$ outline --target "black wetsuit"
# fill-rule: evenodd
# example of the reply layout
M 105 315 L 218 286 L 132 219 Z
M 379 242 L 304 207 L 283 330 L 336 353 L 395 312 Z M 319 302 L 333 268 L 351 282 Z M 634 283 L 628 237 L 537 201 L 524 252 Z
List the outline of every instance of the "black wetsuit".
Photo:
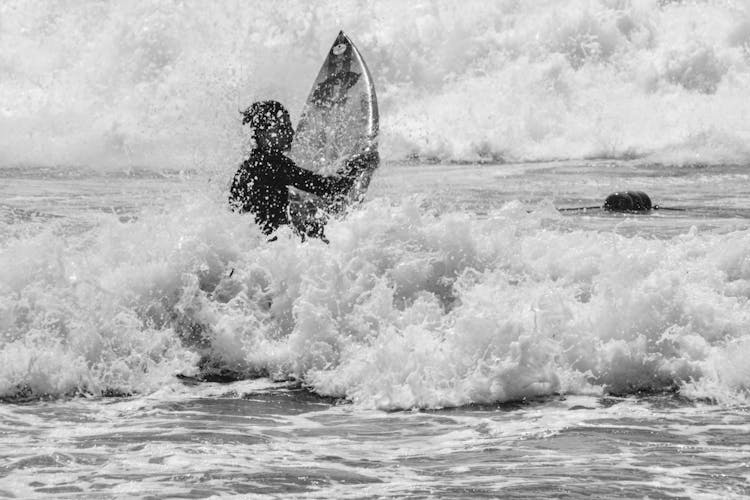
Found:
M 357 164 L 342 177 L 325 177 L 296 166 L 294 162 L 280 151 L 272 150 L 263 150 L 256 148 L 241 166 L 235 175 L 230 191 L 229 203 L 235 211 L 250 212 L 255 215 L 257 223 L 265 234 L 270 234 L 280 226 L 289 223 L 288 216 L 289 194 L 287 186 L 292 186 L 328 199 L 335 198 L 350 189 L 356 176 Z

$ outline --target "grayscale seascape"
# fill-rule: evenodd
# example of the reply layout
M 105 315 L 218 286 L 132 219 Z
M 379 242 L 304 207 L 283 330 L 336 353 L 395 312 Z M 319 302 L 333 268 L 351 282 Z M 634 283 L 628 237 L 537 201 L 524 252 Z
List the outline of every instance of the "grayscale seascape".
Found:
M 400 2 L 224 2 L 209 7 L 197 2 L 7 2 L 0 6 L 0 498 L 699 498 L 745 498 L 750 495 L 750 54 L 750 12 L 742 2 L 439 2 L 399 8 Z M 285 227 L 270 244 L 248 216 L 227 209 L 227 185 L 249 147 L 236 110 L 256 99 L 279 98 L 296 118 L 329 43 L 343 27 L 369 63 L 380 102 L 380 165 L 363 204 L 325 228 L 329 243 L 301 240 Z M 644 190 L 662 208 L 643 215 L 557 209 L 597 206 L 617 190 Z M 201 367 L 239 379 L 229 382 L 200 382 Z

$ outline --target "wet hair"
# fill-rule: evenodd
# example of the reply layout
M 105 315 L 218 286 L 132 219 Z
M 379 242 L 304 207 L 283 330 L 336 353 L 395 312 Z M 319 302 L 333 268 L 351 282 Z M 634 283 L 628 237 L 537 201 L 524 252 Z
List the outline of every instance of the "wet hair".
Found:
M 268 129 L 271 124 L 283 121 L 287 123 L 291 126 L 291 122 L 289 114 L 285 107 L 277 101 L 270 100 L 256 102 L 242 112 L 243 116 L 242 125 L 248 124 L 256 130 Z
M 625 192 L 616 192 L 609 195 L 605 200 L 603 207 L 605 210 L 613 212 L 642 212 L 649 211 L 653 208 L 651 199 L 645 192 L 639 191 L 627 191 Z

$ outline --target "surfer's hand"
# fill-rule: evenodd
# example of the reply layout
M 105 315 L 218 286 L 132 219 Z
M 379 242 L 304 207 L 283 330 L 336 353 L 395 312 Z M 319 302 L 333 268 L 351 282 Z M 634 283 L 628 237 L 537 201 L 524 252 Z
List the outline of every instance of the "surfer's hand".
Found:
M 378 152 L 368 149 L 360 153 L 354 155 L 346 161 L 346 165 L 341 174 L 344 177 L 356 177 L 361 173 L 369 168 L 373 168 L 373 165 L 377 165 L 379 158 Z

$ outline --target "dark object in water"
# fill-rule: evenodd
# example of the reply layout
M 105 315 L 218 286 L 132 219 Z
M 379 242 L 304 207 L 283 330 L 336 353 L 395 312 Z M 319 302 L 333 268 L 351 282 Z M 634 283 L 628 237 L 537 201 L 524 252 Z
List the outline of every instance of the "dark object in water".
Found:
M 616 192 L 607 196 L 603 205 L 578 207 L 573 207 L 557 208 L 561 212 L 573 212 L 586 213 L 589 211 L 601 211 L 617 213 L 646 214 L 656 210 L 678 211 L 682 212 L 688 210 L 688 208 L 680 207 L 666 207 L 659 205 L 652 204 L 650 197 L 644 192 L 640 191 L 626 191 L 622 192 Z
M 646 212 L 653 209 L 652 203 L 650 198 L 645 192 L 639 191 L 627 191 L 625 192 L 616 192 L 611 194 L 606 198 L 603 206 L 604 210 L 615 212 Z

